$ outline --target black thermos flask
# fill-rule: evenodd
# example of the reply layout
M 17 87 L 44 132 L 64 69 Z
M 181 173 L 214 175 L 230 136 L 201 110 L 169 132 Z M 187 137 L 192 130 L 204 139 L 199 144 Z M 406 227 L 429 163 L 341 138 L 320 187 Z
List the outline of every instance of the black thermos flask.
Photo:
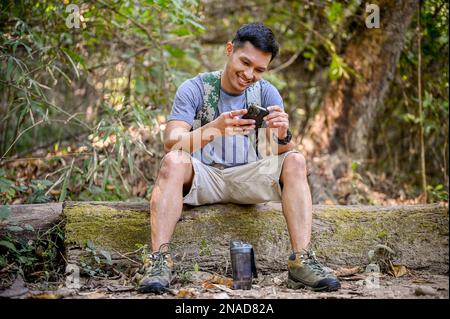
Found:
M 233 277 L 233 289 L 238 289 L 247 290 L 251 289 L 252 285 L 252 277 L 257 277 L 256 266 L 255 261 L 254 250 L 251 244 L 240 241 L 230 241 L 230 249 L 232 269 Z

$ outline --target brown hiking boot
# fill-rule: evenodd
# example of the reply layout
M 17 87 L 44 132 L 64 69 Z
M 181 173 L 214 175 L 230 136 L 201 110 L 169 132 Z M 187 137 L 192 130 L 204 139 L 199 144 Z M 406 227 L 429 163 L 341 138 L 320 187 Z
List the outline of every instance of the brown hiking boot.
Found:
M 315 291 L 335 291 L 341 288 L 340 283 L 336 277 L 329 268 L 322 266 L 316 258 L 315 253 L 310 249 L 308 250 L 302 250 L 297 253 L 293 253 L 288 260 L 288 288 L 294 289 L 305 288 Z
M 157 293 L 161 293 L 165 291 L 169 287 L 172 280 L 172 276 L 174 271 L 174 265 L 170 253 L 162 250 L 169 246 L 166 244 L 162 244 L 158 252 L 152 253 L 149 257 L 144 263 L 145 272 L 144 276 L 140 282 L 138 287 L 138 291 L 144 293 L 150 292 Z

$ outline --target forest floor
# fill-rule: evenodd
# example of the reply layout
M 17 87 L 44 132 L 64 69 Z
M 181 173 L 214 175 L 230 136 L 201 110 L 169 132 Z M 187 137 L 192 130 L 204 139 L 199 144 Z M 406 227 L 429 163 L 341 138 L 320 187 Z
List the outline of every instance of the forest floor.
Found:
M 90 278 L 85 281 L 80 289 L 70 289 L 61 284 L 56 290 L 39 290 L 37 285 L 23 283 L 22 277 L 17 277 L 13 285 L 0 293 L 0 298 L 37 299 L 394 299 L 449 299 L 449 276 L 432 274 L 422 271 L 410 271 L 406 274 L 398 278 L 384 274 L 375 275 L 364 273 L 357 273 L 346 276 L 340 276 L 341 290 L 334 292 L 315 292 L 304 289 L 295 290 L 286 288 L 287 272 L 260 275 L 255 279 L 251 290 L 231 290 L 232 279 L 205 272 L 192 272 L 189 283 L 176 282 L 164 294 L 142 294 L 137 292 L 134 285 L 124 277 L 108 279 L 96 279 Z

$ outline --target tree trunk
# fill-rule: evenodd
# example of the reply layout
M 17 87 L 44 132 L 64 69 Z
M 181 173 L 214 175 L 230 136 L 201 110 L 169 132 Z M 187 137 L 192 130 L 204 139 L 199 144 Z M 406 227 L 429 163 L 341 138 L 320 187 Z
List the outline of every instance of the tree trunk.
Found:
M 348 78 L 342 78 L 332 83 L 326 95 L 321 109 L 315 118 L 309 130 L 310 139 L 305 142 L 306 152 L 316 155 L 326 153 L 341 156 L 350 156 L 354 159 L 365 159 L 367 152 L 368 136 L 375 123 L 376 118 L 393 78 L 403 45 L 406 31 L 417 8 L 418 0 L 401 0 L 397 1 L 381 0 L 372 2 L 380 7 L 380 28 L 367 28 L 363 22 L 346 47 L 343 58 L 345 63 L 355 71 L 357 76 L 352 75 Z
M 420 205 L 387 207 L 365 206 L 324 206 L 314 205 L 312 244 L 319 258 L 330 266 L 364 266 L 368 264 L 368 252 L 378 244 L 383 244 L 392 248 L 397 254 L 395 261 L 411 269 L 425 268 L 438 273 L 448 272 L 448 207 L 440 205 Z M 178 223 L 171 244 L 175 259 L 178 265 L 192 271 L 196 263 L 200 269 L 230 274 L 229 240 L 244 240 L 254 245 L 258 269 L 263 272 L 281 271 L 286 269 L 287 258 L 291 252 L 290 242 L 280 204 L 267 203 L 263 205 L 254 205 L 242 206 L 230 204 L 207 205 L 198 207 L 185 207 L 181 219 Z M 149 204 L 68 202 L 64 209 L 67 258 L 70 264 L 80 265 L 80 260 L 87 261 L 90 253 L 84 248 L 90 240 L 97 251 L 97 256 L 103 256 L 99 253 L 102 249 L 110 252 L 115 263 L 127 267 L 139 267 L 141 261 L 139 255 L 134 252 L 145 244 L 150 245 Z

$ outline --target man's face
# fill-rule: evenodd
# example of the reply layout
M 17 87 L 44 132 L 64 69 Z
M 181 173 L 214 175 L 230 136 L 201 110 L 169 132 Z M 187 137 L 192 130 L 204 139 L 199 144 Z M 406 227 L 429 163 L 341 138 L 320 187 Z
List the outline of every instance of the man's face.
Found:
M 245 42 L 244 46 L 235 50 L 232 42 L 227 42 L 226 51 L 228 57 L 228 61 L 226 67 L 226 71 L 228 88 L 226 89 L 233 91 L 229 93 L 239 93 L 246 89 L 250 84 L 262 79 L 262 74 L 266 71 L 271 59 L 272 54 L 270 53 L 264 52 L 256 48 L 249 42 Z

